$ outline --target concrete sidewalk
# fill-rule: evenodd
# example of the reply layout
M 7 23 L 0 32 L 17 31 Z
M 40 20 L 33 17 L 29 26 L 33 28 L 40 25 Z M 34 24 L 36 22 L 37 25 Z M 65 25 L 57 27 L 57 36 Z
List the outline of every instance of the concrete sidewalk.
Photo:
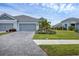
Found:
M 45 45 L 58 44 L 79 44 L 79 40 L 34 40 L 34 42 L 38 45 Z

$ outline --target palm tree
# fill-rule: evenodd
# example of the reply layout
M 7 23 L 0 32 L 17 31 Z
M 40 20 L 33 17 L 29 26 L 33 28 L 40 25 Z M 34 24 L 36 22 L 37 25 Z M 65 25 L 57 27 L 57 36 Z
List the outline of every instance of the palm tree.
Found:
M 39 30 L 41 30 L 47 32 L 47 30 L 51 28 L 50 22 L 47 21 L 47 19 L 43 18 L 38 19 L 40 20 L 39 23 Z

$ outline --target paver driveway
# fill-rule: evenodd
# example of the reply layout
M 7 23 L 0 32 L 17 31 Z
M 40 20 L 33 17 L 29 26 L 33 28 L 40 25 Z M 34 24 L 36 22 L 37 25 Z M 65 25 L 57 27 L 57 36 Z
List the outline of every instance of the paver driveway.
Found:
M 0 55 L 3 56 L 42 56 L 47 55 L 40 47 L 36 45 L 34 41 L 33 42 L 32 37 L 34 33 L 35 32 L 16 32 L 14 33 L 9 34 L 1 36 L 0 37 Z

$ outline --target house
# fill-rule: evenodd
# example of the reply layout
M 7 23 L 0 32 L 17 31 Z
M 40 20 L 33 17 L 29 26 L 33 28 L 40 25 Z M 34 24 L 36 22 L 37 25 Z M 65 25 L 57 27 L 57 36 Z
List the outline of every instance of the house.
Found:
M 9 15 L 9 14 L 4 13 L 0 15 L 0 31 L 4 31 L 14 28 L 18 31 L 35 31 L 39 29 L 38 20 L 38 19 L 28 16 L 24 15 L 14 16 Z
M 67 29 L 70 27 L 68 26 L 73 26 L 74 28 L 79 30 L 79 18 L 75 18 L 71 17 L 73 18 L 68 18 L 62 21 L 58 24 L 57 24 L 53 27 L 63 27 Z

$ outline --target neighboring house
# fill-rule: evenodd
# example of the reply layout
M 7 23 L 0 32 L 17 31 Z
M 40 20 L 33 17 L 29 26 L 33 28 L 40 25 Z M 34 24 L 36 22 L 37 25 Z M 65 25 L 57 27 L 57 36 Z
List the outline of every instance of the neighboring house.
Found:
M 4 31 L 14 28 L 18 31 L 35 31 L 39 29 L 38 20 L 38 19 L 28 16 L 24 15 L 14 16 L 9 15 L 5 13 L 4 13 L 0 15 L 0 31 Z
M 60 23 L 57 24 L 52 27 L 58 27 L 59 28 L 63 25 Z
M 54 27 L 63 27 L 67 29 L 70 27 L 68 26 L 73 26 L 74 28 L 79 30 L 79 18 L 69 18 L 65 20 L 60 22 L 60 23 L 55 25 Z

